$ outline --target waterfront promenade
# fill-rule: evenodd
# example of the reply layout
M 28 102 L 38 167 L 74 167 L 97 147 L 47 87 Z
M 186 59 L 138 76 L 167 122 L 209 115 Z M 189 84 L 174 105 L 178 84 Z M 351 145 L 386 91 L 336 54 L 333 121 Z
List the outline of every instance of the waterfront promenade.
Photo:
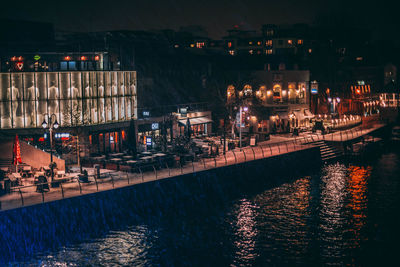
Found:
M 72 177 L 68 182 L 59 184 L 59 187 L 52 188 L 47 192 L 36 192 L 37 185 L 31 185 L 12 188 L 12 192 L 0 197 L 1 205 L 2 210 L 6 210 L 58 200 L 88 194 L 109 190 L 162 179 L 166 179 L 182 175 L 205 171 L 216 168 L 272 157 L 276 157 L 281 155 L 311 148 L 315 146 L 312 142 L 323 140 L 327 141 L 342 142 L 353 140 L 369 134 L 383 127 L 383 124 L 377 124 L 366 128 L 361 126 L 347 130 L 324 135 L 317 133 L 303 133 L 297 137 L 292 137 L 288 135 L 275 136 L 271 136 L 271 140 L 259 143 L 258 146 L 238 148 L 234 150 L 227 151 L 225 155 L 220 155 L 213 158 L 201 158 L 187 162 L 183 165 L 178 164 L 174 167 L 162 163 L 153 166 L 149 166 L 145 169 L 140 168 L 136 168 L 134 172 L 118 172 L 102 169 L 99 178 L 94 172 L 94 168 L 87 168 L 89 175 L 89 181 L 84 183 L 80 181 L 77 177 Z

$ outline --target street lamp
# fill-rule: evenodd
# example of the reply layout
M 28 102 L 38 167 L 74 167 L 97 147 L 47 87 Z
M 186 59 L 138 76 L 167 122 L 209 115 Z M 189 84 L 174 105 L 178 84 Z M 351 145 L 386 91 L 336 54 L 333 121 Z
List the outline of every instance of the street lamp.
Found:
M 50 153 L 51 159 L 50 157 L 51 164 L 50 162 L 51 174 L 51 185 L 53 186 L 54 173 L 53 154 L 53 130 L 58 128 L 59 126 L 58 122 L 57 121 L 57 117 L 55 114 L 51 114 L 50 117 L 48 113 L 44 114 L 45 118 L 43 121 L 42 126 L 44 129 L 48 128 L 50 133 Z M 46 121 L 46 115 L 48 119 L 48 124 Z

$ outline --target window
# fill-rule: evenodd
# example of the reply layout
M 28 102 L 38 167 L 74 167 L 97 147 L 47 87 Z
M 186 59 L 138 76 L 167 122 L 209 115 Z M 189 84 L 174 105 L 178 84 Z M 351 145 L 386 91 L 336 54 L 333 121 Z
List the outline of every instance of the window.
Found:
M 302 39 L 298 39 L 297 43 L 299 44 L 297 45 L 302 45 L 303 44 L 303 40 Z
M 312 49 L 310 49 L 312 48 L 308 49 L 308 53 L 311 54 L 312 53 Z
M 272 49 L 267 49 L 266 52 L 267 55 L 271 55 L 272 53 Z
M 259 47 L 261 45 L 261 41 L 258 41 L 257 44 Z
M 190 44 L 190 46 L 192 49 L 195 45 L 194 44 Z
M 266 46 L 272 46 L 272 40 L 266 40 Z
M 250 52 L 248 53 L 252 55 L 253 54 L 253 50 L 251 48 L 249 51 Z
M 203 42 L 197 42 L 196 45 L 197 48 L 203 48 L 205 45 L 205 43 Z
M 229 50 L 229 54 L 233 56 L 234 54 L 235 56 L 235 51 L 233 50 Z
M 292 45 L 293 43 L 294 42 L 290 39 L 287 41 L 289 45 Z

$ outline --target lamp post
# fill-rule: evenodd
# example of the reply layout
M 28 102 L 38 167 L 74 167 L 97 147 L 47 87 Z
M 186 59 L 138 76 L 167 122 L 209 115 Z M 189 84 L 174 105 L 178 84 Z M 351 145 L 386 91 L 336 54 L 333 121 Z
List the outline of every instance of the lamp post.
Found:
M 54 114 L 49 115 L 48 113 L 44 114 L 45 118 L 43 121 L 42 126 L 44 129 L 48 128 L 50 133 L 50 156 L 51 180 L 51 185 L 53 186 L 54 173 L 53 154 L 53 130 L 58 128 L 59 126 L 58 122 L 57 121 L 57 116 Z M 48 119 L 48 124 L 46 121 L 46 115 Z

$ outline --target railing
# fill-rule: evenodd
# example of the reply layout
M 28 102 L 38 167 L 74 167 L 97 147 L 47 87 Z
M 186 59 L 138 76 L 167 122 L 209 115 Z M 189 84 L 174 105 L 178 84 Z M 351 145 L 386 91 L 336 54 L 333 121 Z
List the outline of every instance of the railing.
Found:
M 130 172 L 116 171 L 103 172 L 99 175 L 95 174 L 88 175 L 88 179 L 84 182 L 77 177 L 72 177 L 68 181 L 63 183 L 59 181 L 55 182 L 58 187 L 51 187 L 51 182 L 37 184 L 17 187 L 12 187 L 11 192 L 1 197 L 0 198 L 3 210 L 42 203 L 55 200 L 73 197 L 140 183 L 152 181 L 206 170 L 245 162 L 288 153 L 308 148 L 314 146 L 305 144 L 312 140 L 310 137 L 302 137 L 287 141 L 274 143 L 260 143 L 259 146 L 238 148 L 234 150 L 229 150 L 224 154 L 216 157 L 204 158 L 195 157 L 187 161 L 174 161 L 172 165 L 166 161 L 160 160 L 158 162 L 146 165 L 131 167 Z
M 354 139 L 362 136 L 371 131 L 366 127 L 361 126 L 351 129 L 345 130 L 323 135 L 318 133 L 293 138 L 287 141 L 272 143 L 268 142 L 260 143 L 256 146 L 250 146 L 227 151 L 225 154 L 215 157 L 205 158 L 195 157 L 189 160 L 170 163 L 161 159 L 154 163 L 138 166 L 132 166 L 128 172 L 118 171 L 112 171 L 104 172 L 99 175 L 95 174 L 89 175 L 87 182 L 84 182 L 77 177 L 70 178 L 66 183 L 56 182 L 59 186 L 55 188 L 50 188 L 51 182 L 17 187 L 12 187 L 11 192 L 0 197 L 0 206 L 3 210 L 10 209 L 61 199 L 122 187 L 130 185 L 162 179 L 206 170 L 260 159 L 292 152 L 315 146 L 315 141 L 345 141 Z M 48 187 L 49 191 L 40 190 Z

